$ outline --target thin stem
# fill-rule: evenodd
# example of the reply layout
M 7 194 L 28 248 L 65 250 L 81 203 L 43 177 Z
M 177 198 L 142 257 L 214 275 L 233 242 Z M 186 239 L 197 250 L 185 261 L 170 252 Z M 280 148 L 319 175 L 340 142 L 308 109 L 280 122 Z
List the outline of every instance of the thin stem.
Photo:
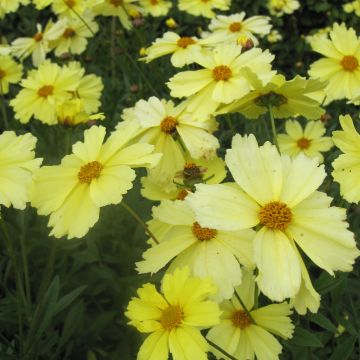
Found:
M 209 344 L 224 355 L 228 358 L 232 360 L 238 360 L 238 359 L 231 355 L 223 349 L 208 339 L 206 339 Z
M 276 146 L 279 152 L 280 152 L 278 143 L 277 139 L 277 135 L 275 123 L 273 114 L 271 105 L 269 103 L 268 107 L 268 111 L 270 119 L 271 125 L 273 136 L 273 142 Z
M 239 294 L 236 291 L 234 292 L 235 296 L 240 303 L 243 309 L 253 324 L 257 324 L 256 323 L 252 316 L 250 312 L 245 305 L 241 298 Z
M 231 116 L 232 115 L 228 114 L 226 116 L 226 121 L 230 131 L 234 134 L 236 133 L 236 130 L 232 122 Z
M 110 51 L 111 65 L 111 69 L 112 81 L 113 89 L 115 86 L 116 72 L 115 53 L 115 42 L 116 22 L 116 18 L 114 15 L 112 18 L 110 32 Z
M 0 86 L 1 104 L 1 110 L 3 118 L 4 123 L 4 127 L 6 131 L 9 127 L 8 122 L 8 118 L 5 106 L 5 101 L 1 83 L 0 81 Z
M 152 232 L 151 232 L 149 228 L 143 220 L 138 216 L 136 212 L 123 201 L 122 200 L 121 204 L 136 220 L 144 229 L 147 234 L 153 239 L 156 244 L 159 244 L 159 242 Z
M 20 241 L 20 248 L 23 266 L 24 277 L 25 283 L 25 291 L 28 304 L 31 304 L 31 293 L 30 286 L 29 273 L 28 260 L 26 251 L 25 236 L 25 231 L 23 231 L 20 235 L 19 237 Z M 24 230 L 25 228 L 25 211 L 22 212 L 22 229 Z
M 94 37 L 95 33 L 86 21 L 73 7 L 69 6 L 68 2 L 64 0 L 63 1 L 66 5 L 83 23 L 89 30 Z

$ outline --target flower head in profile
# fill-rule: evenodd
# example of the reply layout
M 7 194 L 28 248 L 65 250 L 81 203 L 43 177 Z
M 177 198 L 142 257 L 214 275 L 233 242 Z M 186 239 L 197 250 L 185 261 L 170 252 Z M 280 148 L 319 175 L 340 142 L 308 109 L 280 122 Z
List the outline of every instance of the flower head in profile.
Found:
M 227 151 L 225 161 L 235 181 L 234 186 L 200 184 L 196 186 L 196 193 L 188 195 L 186 199 L 190 204 L 196 215 L 196 219 L 201 226 L 231 231 L 257 227 L 254 243 L 254 260 L 259 272 L 256 280 L 261 291 L 272 300 L 279 301 L 296 296 L 300 289 L 303 276 L 300 262 L 296 250 L 297 245 L 317 265 L 333 275 L 335 271 L 351 271 L 354 262 L 360 253 L 356 246 L 353 233 L 347 229 L 346 210 L 331 205 L 332 198 L 317 190 L 324 180 L 326 173 L 323 166 L 319 166 L 317 159 L 311 159 L 301 154 L 292 159 L 285 155 L 280 155 L 275 146 L 267 142 L 263 146 L 259 146 L 254 135 L 244 136 L 237 135 L 233 137 L 232 148 Z
M 22 75 L 22 65 L 14 61 L 10 55 L 6 55 L 2 56 L 0 54 L 0 94 L 7 94 L 9 91 L 9 84 L 14 84 L 18 83 L 21 79 Z
M 112 204 L 119 204 L 124 194 L 133 186 L 132 182 L 135 178 L 135 172 L 132 168 L 153 166 L 158 162 L 160 155 L 152 153 L 154 146 L 147 144 L 140 144 L 128 145 L 137 130 L 135 123 L 112 133 L 105 142 L 105 128 L 101 126 L 94 126 L 84 132 L 84 141 L 75 143 L 72 148 L 73 153 L 64 157 L 60 165 L 44 166 L 36 173 L 31 191 L 31 205 L 36 207 L 39 215 L 50 215 L 48 226 L 52 228 L 50 235 L 57 237 L 82 238 L 98 220 L 101 207 Z
M 33 180 L 33 176 L 40 166 L 42 162 L 42 158 L 35 158 L 35 154 L 34 150 L 37 140 L 34 136 L 29 133 L 17 136 L 14 131 L 5 131 L 0 136 L 0 204 L 7 207 L 12 206 L 18 209 L 25 209 L 26 204 L 29 200 L 29 187 Z
M 207 1 L 201 0 L 179 0 L 178 6 L 180 11 L 184 11 L 192 15 L 197 16 L 202 16 L 208 18 L 214 18 L 216 15 L 214 11 L 215 9 L 224 10 L 228 10 L 230 7 L 231 0 L 205 0 Z
M 268 111 L 270 105 L 274 118 L 287 118 L 293 116 L 303 116 L 309 119 L 318 119 L 325 112 L 320 106 L 319 102 L 311 98 L 312 94 L 323 89 L 327 85 L 320 81 L 312 79 L 306 79 L 299 76 L 287 81 L 283 75 L 275 75 L 270 82 L 265 85 L 259 80 L 257 75 L 249 69 L 246 69 L 247 78 L 253 89 L 250 93 L 228 105 L 224 105 L 219 108 L 217 114 L 225 114 L 231 112 L 239 112 L 251 119 L 255 119 Z
M 271 14 L 279 17 L 288 14 L 286 15 L 291 14 L 295 11 L 300 7 L 300 4 L 298 0 L 268 0 L 267 6 Z
M 174 360 L 186 360 L 190 359 L 207 360 L 207 352 L 211 349 L 199 330 L 208 328 L 219 323 L 220 311 L 217 303 L 207 298 L 216 293 L 216 288 L 210 278 L 203 279 L 190 276 L 190 270 L 186 268 L 177 269 L 171 274 L 166 274 L 162 281 L 161 294 L 153 284 L 146 284 L 137 291 L 138 297 L 133 297 L 129 303 L 125 314 L 130 320 L 129 325 L 135 326 L 139 332 L 151 334 L 145 340 L 141 347 L 137 356 L 137 360 L 167 360 L 170 352 Z
M 248 272 L 244 271 L 242 283 L 234 290 L 236 291 L 231 300 L 226 300 L 220 304 L 220 309 L 223 310 L 220 324 L 211 328 L 207 335 L 207 339 L 220 347 L 233 356 L 238 360 L 243 360 L 254 359 L 254 355 L 259 360 L 278 359 L 282 349 L 281 345 L 274 335 L 279 336 L 284 339 L 291 339 L 294 328 L 290 318 L 292 312 L 288 303 L 273 304 L 254 309 L 255 299 L 258 295 L 255 290 L 255 285 L 254 276 Z M 218 352 L 214 347 L 211 351 L 221 360 L 222 354 Z M 240 303 L 239 298 L 244 303 Z
M 157 207 L 152 208 L 155 221 L 163 224 L 157 224 L 159 230 L 167 227 L 168 231 L 156 230 L 154 234 L 160 242 L 143 253 L 144 259 L 136 264 L 139 273 L 153 273 L 157 272 L 171 262 L 169 272 L 177 267 L 188 266 L 194 275 L 202 277 L 211 277 L 218 288 L 217 300 L 228 299 L 232 296 L 235 287 L 241 283 L 241 264 L 250 268 L 253 267 L 253 245 L 254 231 L 250 229 L 235 231 L 224 231 L 213 228 L 204 228 L 196 221 L 194 213 L 186 201 L 175 201 L 165 200 Z
M 304 130 L 297 120 L 288 120 L 285 125 L 286 134 L 278 134 L 278 142 L 281 153 L 287 154 L 293 157 L 301 153 L 302 153 L 311 158 L 317 158 L 321 164 L 324 159 L 322 153 L 330 150 L 333 145 L 332 137 L 323 136 L 326 131 L 324 124 L 320 121 L 309 121 L 306 125 Z
M 310 66 L 309 75 L 314 78 L 318 78 L 324 81 L 329 81 L 325 89 L 327 103 L 333 100 L 345 98 L 351 100 L 358 95 L 360 84 L 360 39 L 353 28 L 347 28 L 343 22 L 341 25 L 335 23 L 329 34 L 330 38 L 314 38 L 311 42 L 312 49 L 326 57 L 316 61 Z
M 347 201 L 356 203 L 360 201 L 360 185 L 359 181 L 360 175 L 360 134 L 356 129 L 353 121 L 350 115 L 340 116 L 340 123 L 343 130 L 333 131 L 333 139 L 335 144 L 343 153 L 332 163 L 333 169 L 332 175 L 335 181 L 340 184 L 340 193 Z
M 250 92 L 252 88 L 244 68 L 249 68 L 257 73 L 262 82 L 266 83 L 270 81 L 274 74 L 271 68 L 271 62 L 274 56 L 267 51 L 263 51 L 258 48 L 254 48 L 241 54 L 241 47 L 233 44 L 218 46 L 212 50 L 204 50 L 195 56 L 194 61 L 204 68 L 201 69 L 181 72 L 172 77 L 167 84 L 171 91 L 171 96 L 176 97 L 187 97 L 187 108 L 193 113 L 196 118 L 201 118 L 213 113 L 221 103 L 229 104 L 236 100 L 241 98 Z

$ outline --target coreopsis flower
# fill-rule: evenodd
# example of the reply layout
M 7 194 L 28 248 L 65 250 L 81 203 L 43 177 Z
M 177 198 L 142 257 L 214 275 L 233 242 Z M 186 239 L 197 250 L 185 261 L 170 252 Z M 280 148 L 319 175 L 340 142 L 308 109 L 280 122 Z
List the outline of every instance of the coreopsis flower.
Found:
M 207 298 L 216 293 L 216 288 L 210 278 L 204 279 L 190 276 L 189 268 L 175 269 L 174 274 L 166 274 L 162 281 L 162 293 L 158 292 L 155 286 L 149 283 L 144 285 L 137 291 L 138 297 L 133 297 L 129 303 L 125 314 L 130 320 L 129 325 L 136 327 L 141 333 L 150 333 L 142 345 L 137 356 L 137 360 L 167 360 L 170 352 L 174 360 L 186 360 L 190 359 L 205 360 L 210 347 L 199 330 L 208 328 L 219 323 L 220 312 L 218 304 Z
M 309 119 L 319 119 L 325 111 L 320 106 L 319 102 L 311 98 L 312 94 L 323 89 L 327 85 L 320 81 L 312 79 L 306 79 L 298 76 L 288 81 L 281 75 L 275 75 L 268 84 L 264 85 L 253 72 L 246 70 L 247 78 L 249 82 L 254 90 L 238 100 L 228 105 L 222 105 L 216 113 L 221 114 L 232 112 L 239 112 L 250 119 L 255 119 L 268 111 L 270 105 L 275 118 L 287 118 L 293 116 L 303 116 Z
M 356 34 L 354 28 L 347 28 L 344 23 L 340 25 L 335 23 L 329 34 L 330 39 L 318 38 L 314 38 L 311 43 L 312 49 L 326 57 L 318 60 L 311 64 L 309 72 L 310 76 L 324 81 L 328 81 L 325 91 L 328 103 L 329 101 L 345 98 L 351 100 L 358 94 L 360 85 L 360 54 L 358 50 L 360 43 L 360 39 Z
M 214 9 L 224 10 L 228 10 L 230 7 L 231 0 L 209 0 L 205 1 L 201 0 L 179 0 L 178 4 L 179 10 L 184 11 L 192 15 L 197 16 L 202 16 L 208 18 L 214 18 L 216 14 L 215 15 Z
M 254 231 L 250 229 L 235 231 L 224 231 L 213 228 L 202 227 L 195 219 L 195 215 L 186 201 L 177 200 L 175 201 L 165 200 L 157 207 L 153 207 L 153 218 L 158 222 L 163 223 L 168 227 L 168 231 L 154 232 L 155 237 L 159 240 L 159 244 L 154 245 L 143 253 L 144 260 L 136 263 L 138 273 L 155 273 L 171 262 L 170 270 L 183 266 L 188 266 L 194 275 L 202 277 L 211 277 L 219 290 L 216 296 L 217 300 L 227 299 L 231 297 L 235 287 L 241 283 L 241 264 L 251 268 L 253 264 L 253 246 Z
M 151 46 L 146 49 L 146 56 L 139 59 L 148 62 L 154 61 L 153 60 L 166 55 L 172 54 L 170 60 L 173 66 L 178 67 L 182 67 L 185 65 L 190 64 L 194 62 L 194 57 L 195 53 L 201 50 L 201 46 L 198 42 L 198 39 L 195 37 L 180 36 L 173 32 L 166 32 L 163 37 L 155 40 Z
M 340 193 L 347 201 L 356 203 L 360 201 L 360 185 L 358 180 L 360 174 L 359 170 L 360 156 L 360 150 L 359 145 L 360 135 L 357 131 L 349 114 L 344 116 L 340 116 L 340 122 L 342 130 L 333 132 L 333 139 L 336 146 L 343 152 L 332 164 L 334 169 L 332 173 L 334 180 L 340 184 Z
M 30 71 L 27 78 L 22 80 L 20 84 L 23 88 L 10 103 L 14 110 L 16 119 L 23 123 L 27 123 L 32 116 L 41 121 L 47 124 L 57 124 L 56 106 L 61 103 L 71 98 L 78 87 L 81 77 L 78 71 L 72 70 L 67 67 L 61 67 L 48 61 L 40 65 L 38 69 Z
M 33 176 L 40 166 L 42 162 L 42 158 L 35 158 L 35 154 L 34 150 L 36 145 L 37 139 L 29 133 L 17 136 L 14 131 L 5 131 L 0 136 L 0 205 L 8 207 L 12 206 L 18 209 L 25 209 L 26 204 L 29 200 L 29 187 L 33 179 Z
M 208 29 L 213 32 L 205 39 L 204 43 L 209 44 L 213 43 L 218 44 L 224 42 L 237 42 L 240 37 L 244 37 L 251 40 L 256 46 L 258 43 L 257 35 L 262 37 L 270 32 L 271 24 L 269 24 L 270 18 L 266 16 L 255 16 L 245 19 L 246 14 L 245 11 L 227 16 L 219 15 L 212 19 Z
M 277 30 L 275 29 L 268 34 L 266 38 L 269 43 L 275 43 L 281 41 L 283 38 L 282 34 Z
M 299 1 L 295 0 L 268 0 L 267 6 L 271 14 L 279 17 L 284 15 L 285 14 L 291 14 L 295 11 L 300 7 L 300 5 Z
M 120 22 L 125 29 L 130 30 L 132 26 L 131 18 L 132 14 L 141 14 L 141 8 L 137 5 L 136 0 L 103 0 L 98 4 L 93 7 L 93 12 L 96 14 L 106 16 L 117 16 Z
M 83 15 L 84 21 L 77 18 L 66 18 L 66 27 L 64 31 L 60 37 L 52 42 L 51 45 L 55 50 L 55 55 L 58 56 L 69 53 L 74 54 L 80 54 L 84 52 L 86 48 L 88 42 L 88 38 L 91 38 L 98 30 L 98 26 L 91 16 L 87 16 Z M 88 27 L 92 28 L 92 32 L 90 31 Z M 85 20 L 87 25 L 83 24 Z
M 331 30 L 331 27 L 328 26 L 323 28 L 317 29 L 309 35 L 305 36 L 305 41 L 311 45 L 314 40 L 315 40 L 315 43 L 320 41 L 322 39 L 328 40 L 328 35 Z
M 89 21 L 85 18 L 93 17 L 91 10 L 95 5 L 100 4 L 103 0 L 51 0 L 52 8 L 53 12 L 60 17 L 71 18 L 75 18 L 79 19 L 78 16 L 83 16 L 87 23 Z
M 84 132 L 84 141 L 75 143 L 72 148 L 73 153 L 64 157 L 60 165 L 44 166 L 36 173 L 30 195 L 31 203 L 37 209 L 38 215 L 50 215 L 48 226 L 52 228 L 50 234 L 58 238 L 65 236 L 69 238 L 82 238 L 98 220 L 101 207 L 112 204 L 119 204 L 122 200 L 123 195 L 132 188 L 135 177 L 135 171 L 131 168 L 140 167 L 151 167 L 159 160 L 160 154 L 153 154 L 153 146 L 145 143 L 128 145 L 137 130 L 137 125 L 134 123 L 112 133 L 108 139 L 104 141 L 106 133 L 105 128 L 101 126 L 94 126 Z
M 202 118 L 207 116 L 215 111 L 221 103 L 229 104 L 236 100 L 241 98 L 250 92 L 252 88 L 244 68 L 249 68 L 255 72 L 264 84 L 271 80 L 274 74 L 270 64 L 274 57 L 268 50 L 264 51 L 258 48 L 254 48 L 241 54 L 241 47 L 231 44 L 218 46 L 212 50 L 204 50 L 196 54 L 194 58 L 194 62 L 202 66 L 204 69 L 181 72 L 172 77 L 167 84 L 171 91 L 171 96 L 176 97 L 188 97 L 187 102 L 188 109 L 193 113 L 196 118 Z
M 189 194 L 186 199 L 190 204 L 196 215 L 196 219 L 202 227 L 206 227 L 232 231 L 256 227 L 257 232 L 254 241 L 254 259 L 258 269 L 257 282 L 261 291 L 272 300 L 279 301 L 296 296 L 300 289 L 302 278 L 301 266 L 294 247 L 299 246 L 308 257 L 318 266 L 333 275 L 335 271 L 351 271 L 354 262 L 360 253 L 356 246 L 353 233 L 347 229 L 346 209 L 330 206 L 332 199 L 322 192 L 316 191 L 326 176 L 323 164 L 319 167 L 317 159 L 311 159 L 302 154 L 292 159 L 286 155 L 280 155 L 275 146 L 267 142 L 263 146 L 259 146 L 254 135 L 244 136 L 237 135 L 233 137 L 232 148 L 227 151 L 225 161 L 235 181 L 232 187 L 220 185 L 197 184 L 195 194 Z
M 294 326 L 291 321 L 290 316 L 292 312 L 289 305 L 285 302 L 280 304 L 273 304 L 258 308 L 254 308 L 255 296 L 257 296 L 255 288 L 254 276 L 244 271 L 242 284 L 235 289 L 238 296 L 234 295 L 231 300 L 226 300 L 220 304 L 220 309 L 223 310 L 220 324 L 211 328 L 207 335 L 207 339 L 220 347 L 238 360 L 256 359 L 261 360 L 278 359 L 282 349 L 281 345 L 274 335 L 280 336 L 284 339 L 288 339 L 292 337 Z M 219 358 L 224 358 L 222 354 L 213 347 L 211 351 Z M 239 297 L 246 308 L 245 310 L 239 299 Z
M 305 129 L 303 129 L 300 123 L 295 120 L 288 120 L 285 124 L 285 129 L 287 134 L 279 134 L 277 138 L 281 153 L 287 154 L 292 157 L 302 153 L 311 158 L 317 158 L 321 164 L 324 159 L 323 155 L 320 153 L 328 151 L 334 146 L 331 137 L 323 136 L 326 131 L 324 124 L 320 121 L 311 121 L 307 123 Z
M 43 31 L 41 24 L 37 24 L 37 30 L 36 34 L 31 37 L 21 37 L 14 40 L 11 44 L 12 54 L 22 60 L 26 58 L 31 55 L 34 66 L 38 67 L 41 63 L 45 61 L 47 52 L 48 53 L 51 51 L 50 42 L 55 40 L 59 38 L 64 32 L 66 28 L 65 20 L 58 20 L 55 24 L 50 20 Z
M 358 16 L 360 16 L 360 0 L 356 0 L 349 2 L 343 5 L 343 8 L 346 13 L 350 13 L 353 12 Z
M 200 159 L 193 159 L 187 151 L 184 155 L 183 165 L 179 168 L 173 167 L 173 177 L 168 184 L 159 183 L 157 176 L 149 175 L 141 179 L 143 187 L 141 190 L 141 194 L 146 198 L 151 200 L 158 201 L 167 199 L 172 200 L 183 200 L 190 191 L 194 191 L 196 183 L 202 183 L 217 184 L 222 182 L 226 176 L 225 163 L 221 158 L 215 156 L 212 160 Z
M 202 158 L 208 160 L 214 158 L 216 154 L 216 149 L 220 146 L 217 138 L 211 134 L 211 129 L 213 125 L 211 120 L 201 121 L 196 121 L 192 119 L 192 114 L 188 113 L 184 102 L 176 106 L 172 101 L 161 100 L 155 97 L 150 97 L 148 101 L 142 100 L 137 102 L 133 111 L 133 117 L 130 121 L 134 121 L 140 124 L 140 131 L 137 139 L 155 145 L 155 151 L 162 153 L 163 156 L 158 165 L 150 171 L 151 175 L 156 177 L 160 186 L 166 185 L 173 180 L 174 172 L 172 171 L 181 169 L 184 163 L 184 155 L 182 149 L 183 145 L 194 159 Z
M 14 84 L 18 83 L 21 79 L 22 75 L 22 66 L 13 60 L 11 56 L 7 55 L 1 56 L 0 54 L 0 94 L 7 94 L 9 91 L 9 84 Z
M 0 0 L 0 19 L 4 17 L 6 15 L 4 14 L 12 13 L 16 12 L 18 9 L 20 5 L 25 5 L 29 4 L 30 0 Z
M 164 16 L 168 14 L 169 10 L 172 6 L 172 2 L 171 1 L 161 0 L 139 0 L 139 3 L 143 10 L 145 15 L 150 15 L 154 17 Z

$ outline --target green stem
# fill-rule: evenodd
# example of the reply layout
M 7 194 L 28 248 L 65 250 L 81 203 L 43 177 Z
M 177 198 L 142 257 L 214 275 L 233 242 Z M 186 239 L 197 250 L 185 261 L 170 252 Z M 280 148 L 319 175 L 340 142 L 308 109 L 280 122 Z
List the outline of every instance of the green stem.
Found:
M 121 204 L 136 220 L 144 229 L 147 234 L 153 239 L 156 244 L 159 244 L 159 242 L 155 236 L 150 230 L 149 228 L 143 220 L 138 216 L 136 212 L 123 201 L 122 200 Z
M 206 339 L 209 344 L 224 355 L 228 358 L 232 360 L 239 360 L 237 359 L 233 356 L 231 355 L 223 349 L 208 339 Z
M 252 316 L 250 312 L 245 305 L 241 298 L 239 294 L 236 291 L 234 292 L 235 296 L 240 303 L 243 309 L 253 324 L 257 324 L 256 323 Z
M 89 30 L 94 37 L 95 33 L 83 17 L 72 7 L 70 7 L 68 3 L 64 0 L 63 1 L 69 8 L 83 23 Z
M 228 114 L 226 116 L 226 121 L 229 128 L 229 131 L 230 129 L 232 133 L 235 134 L 236 132 L 236 130 L 232 122 L 231 116 L 232 115 Z
M 20 248 L 23 266 L 24 277 L 25 283 L 25 292 L 28 304 L 31 304 L 31 297 L 30 282 L 29 273 L 28 260 L 26 251 L 25 236 L 25 209 L 22 213 L 22 228 L 24 231 L 20 234 L 19 238 L 20 240 Z
M 115 53 L 115 42 L 116 22 L 116 18 L 114 15 L 112 18 L 110 32 L 110 51 L 111 67 L 112 83 L 114 89 L 115 87 L 116 72 Z
M 1 110 L 3 118 L 4 123 L 4 127 L 6 131 L 9 127 L 8 122 L 8 118 L 5 106 L 5 101 L 1 83 L 0 81 L 0 86 L 1 104 Z
M 271 105 L 269 103 L 268 107 L 268 111 L 270 119 L 271 125 L 273 136 L 273 142 L 276 146 L 279 152 L 280 152 L 278 143 L 277 138 L 277 134 L 276 129 L 275 122 L 273 114 Z

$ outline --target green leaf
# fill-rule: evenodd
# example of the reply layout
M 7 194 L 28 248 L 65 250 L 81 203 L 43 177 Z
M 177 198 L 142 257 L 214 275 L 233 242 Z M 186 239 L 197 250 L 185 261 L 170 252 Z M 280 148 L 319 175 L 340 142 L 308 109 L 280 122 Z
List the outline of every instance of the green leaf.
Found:
M 355 337 L 348 338 L 344 340 L 341 344 L 339 344 L 329 359 L 330 360 L 347 360 L 353 352 L 353 349 L 356 341 L 356 337 L 354 336 Z
M 54 311 L 54 315 L 58 314 L 59 313 L 70 305 L 83 291 L 87 286 L 88 285 L 84 285 L 77 288 L 61 298 L 57 303 Z
M 314 323 L 318 325 L 324 329 L 328 330 L 334 333 L 335 333 L 337 328 L 336 327 L 330 320 L 320 313 L 316 313 L 318 314 L 312 314 L 309 316 L 309 320 Z
M 302 328 L 297 327 L 295 330 L 293 338 L 290 343 L 292 343 L 299 346 L 308 347 L 323 347 L 323 345 L 319 339 L 317 338 L 315 334 L 308 331 Z

